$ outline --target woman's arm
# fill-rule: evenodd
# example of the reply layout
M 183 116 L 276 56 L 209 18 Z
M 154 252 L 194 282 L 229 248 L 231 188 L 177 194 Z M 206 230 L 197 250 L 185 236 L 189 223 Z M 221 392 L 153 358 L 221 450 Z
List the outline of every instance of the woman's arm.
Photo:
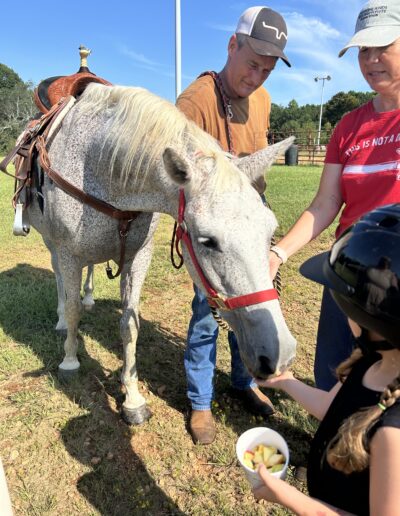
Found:
M 342 170 L 342 164 L 325 164 L 321 177 L 318 191 L 310 205 L 302 214 L 285 236 L 276 244 L 287 253 L 288 258 L 317 236 L 331 224 L 339 212 L 343 204 L 340 186 L 340 181 Z M 270 265 L 271 277 L 274 277 L 281 261 L 275 253 L 270 252 Z
M 371 516 L 400 516 L 399 492 L 400 482 L 400 429 L 393 427 L 381 427 L 373 437 L 370 444 L 370 512 Z
M 341 383 L 337 383 L 329 392 L 310 386 L 299 380 L 295 379 L 293 375 L 290 371 L 286 371 L 282 375 L 266 380 L 256 382 L 261 386 L 271 388 L 280 389 L 284 391 L 288 394 L 304 408 L 308 412 L 319 420 L 322 420 L 326 413 L 333 399 L 336 395 L 341 386 Z

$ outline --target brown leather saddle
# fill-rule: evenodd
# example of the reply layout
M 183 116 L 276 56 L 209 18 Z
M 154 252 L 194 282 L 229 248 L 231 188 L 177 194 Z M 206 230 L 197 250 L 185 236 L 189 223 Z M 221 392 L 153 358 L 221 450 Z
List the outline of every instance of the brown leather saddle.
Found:
M 82 94 L 88 84 L 93 82 L 111 86 L 111 83 L 104 79 L 97 76 L 90 72 L 79 72 L 75 74 L 67 76 L 54 76 L 41 81 L 34 91 L 34 100 L 36 105 L 42 113 L 46 113 L 63 98 L 67 97 L 71 95 L 77 99 Z
M 87 67 L 81 68 L 77 73 L 67 76 L 54 76 L 41 81 L 34 91 L 34 101 L 40 111 L 37 116 L 30 120 L 18 140 L 15 147 L 0 164 L 0 169 L 5 173 L 8 164 L 13 161 L 15 166 L 15 176 L 17 185 L 13 200 L 14 208 L 18 199 L 20 192 L 25 189 L 25 206 L 30 203 L 30 189 L 33 185 L 37 186 L 40 182 L 33 171 L 38 170 L 36 161 L 38 153 L 37 143 L 40 136 L 45 145 L 50 129 L 71 97 L 78 99 L 89 83 L 94 82 L 110 86 L 110 82 L 93 74 Z

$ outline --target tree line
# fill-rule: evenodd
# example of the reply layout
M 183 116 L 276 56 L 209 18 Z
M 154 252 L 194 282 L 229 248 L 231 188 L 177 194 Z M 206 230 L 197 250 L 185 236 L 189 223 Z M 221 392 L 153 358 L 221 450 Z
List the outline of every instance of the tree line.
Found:
M 33 84 L 30 82 L 24 82 L 15 71 L 4 64 L 0 64 L 0 154 L 4 154 L 13 147 L 15 141 L 27 123 L 33 116 L 38 111 L 33 100 Z
M 286 107 L 272 103 L 271 109 L 270 134 L 275 136 L 274 140 L 277 141 L 282 138 L 293 134 L 297 136 L 296 142 L 301 144 L 310 143 L 310 139 L 316 135 L 319 125 L 320 105 L 310 104 L 299 106 L 296 100 L 291 100 Z M 347 92 L 339 92 L 326 102 L 323 106 L 321 125 L 321 144 L 327 143 L 332 130 L 343 115 L 372 99 L 375 94 L 374 92 L 357 92 L 352 90 Z
M 34 85 L 30 82 L 24 82 L 14 70 L 6 65 L 0 63 L 0 154 L 6 153 L 14 144 L 16 139 L 30 119 L 36 114 L 37 110 L 33 100 L 33 93 Z M 274 136 L 275 141 L 292 134 L 296 134 L 298 143 L 309 143 L 309 139 L 316 134 L 319 122 L 320 105 L 310 104 L 299 106 L 296 100 L 291 100 L 286 107 L 272 103 L 270 126 L 270 134 Z M 371 99 L 375 93 L 351 91 L 347 92 L 339 92 L 326 102 L 323 107 L 321 143 L 325 143 L 333 128 L 343 115 Z

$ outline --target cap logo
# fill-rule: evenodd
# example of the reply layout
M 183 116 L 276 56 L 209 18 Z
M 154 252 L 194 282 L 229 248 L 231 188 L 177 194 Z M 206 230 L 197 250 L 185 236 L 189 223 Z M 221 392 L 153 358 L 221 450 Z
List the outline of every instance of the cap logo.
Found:
M 387 11 L 387 5 L 380 5 L 382 6 L 371 7 L 366 9 L 362 11 L 361 12 L 358 19 L 359 22 L 366 22 L 370 18 L 378 17 L 378 16 L 386 13 Z
M 275 31 L 276 33 L 276 37 L 279 41 L 283 36 L 287 41 L 287 36 L 284 31 L 279 32 L 278 28 L 273 26 L 267 25 L 263 20 L 262 24 L 264 28 L 271 29 Z

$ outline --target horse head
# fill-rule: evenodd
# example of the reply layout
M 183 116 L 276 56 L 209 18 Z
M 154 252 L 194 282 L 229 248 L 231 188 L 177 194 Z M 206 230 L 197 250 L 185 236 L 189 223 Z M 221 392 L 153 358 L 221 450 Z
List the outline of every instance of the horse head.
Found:
M 183 230 L 188 238 L 183 246 L 183 253 L 187 268 L 195 283 L 209 296 L 211 291 L 217 292 L 219 300 L 241 298 L 238 308 L 229 309 L 229 303 L 217 302 L 222 316 L 231 326 L 237 337 L 242 358 L 253 377 L 264 378 L 286 369 L 294 358 L 296 343 L 285 322 L 276 296 L 247 296 L 254 293 L 273 292 L 273 285 L 270 277 L 268 256 L 271 238 L 278 224 L 273 212 L 265 206 L 260 196 L 251 185 L 263 180 L 266 169 L 271 166 L 277 155 L 289 147 L 294 138 L 290 138 L 244 158 L 238 159 L 222 155 L 207 156 L 197 152 L 191 158 L 170 148 L 166 149 L 163 155 L 164 166 L 170 178 L 184 191 L 185 201 Z

